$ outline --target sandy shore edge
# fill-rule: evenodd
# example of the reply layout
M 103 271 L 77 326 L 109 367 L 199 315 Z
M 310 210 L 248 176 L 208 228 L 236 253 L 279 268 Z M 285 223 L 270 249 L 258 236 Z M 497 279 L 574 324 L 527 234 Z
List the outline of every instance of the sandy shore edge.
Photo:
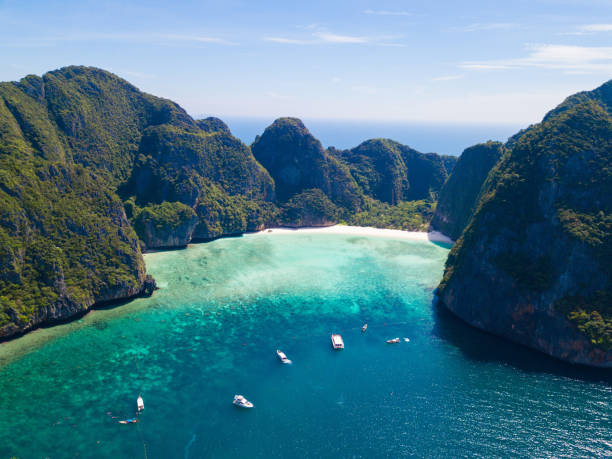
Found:
M 452 239 L 442 233 L 437 231 L 427 232 L 421 232 L 387 229 L 383 229 L 371 227 L 363 227 L 343 225 L 332 225 L 334 226 L 320 227 L 286 228 L 271 228 L 251 234 L 259 235 L 264 234 L 294 234 L 298 233 L 311 234 L 339 234 L 360 236 L 383 237 L 412 240 L 438 242 L 451 244 L 455 243 Z

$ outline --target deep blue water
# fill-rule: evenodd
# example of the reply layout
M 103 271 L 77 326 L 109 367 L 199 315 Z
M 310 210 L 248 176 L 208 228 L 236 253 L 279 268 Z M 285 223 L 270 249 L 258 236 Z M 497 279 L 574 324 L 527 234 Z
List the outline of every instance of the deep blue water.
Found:
M 570 366 L 474 330 L 432 304 L 433 290 L 440 278 L 449 247 L 429 242 L 342 235 L 285 234 L 271 235 L 264 233 L 194 245 L 185 250 L 146 254 L 146 263 L 161 288 L 151 298 L 139 299 L 121 307 L 93 312 L 76 322 L 36 332 L 0 346 L 0 457 L 224 458 L 321 457 L 601 457 L 612 455 L 612 381 L 610 373 Z M 135 415 L 135 398 L 141 392 L 146 406 L 138 424 L 120 425 L 117 420 Z M 234 394 L 242 394 L 256 404 L 251 411 L 236 409 L 231 403 Z M 330 333 L 342 333 L 347 348 L 341 352 L 330 349 Z M 281 366 L 274 353 L 280 347 L 295 363 Z M 408 337 L 411 341 L 389 346 L 386 339 Z M 366 320 L 370 327 L 364 335 L 359 328 Z
M 442 154 L 459 155 L 466 148 L 475 144 L 489 140 L 497 140 L 505 142 L 507 138 L 526 126 L 517 125 L 495 124 L 428 123 L 385 121 L 362 121 L 303 119 L 303 121 L 312 134 L 321 141 L 324 147 L 334 146 L 340 149 L 345 149 L 355 147 L 365 140 L 373 138 L 390 138 L 422 152 L 434 152 Z M 249 145 L 254 141 L 256 135 L 261 135 L 266 127 L 272 123 L 274 119 L 258 118 L 224 118 L 234 135 Z

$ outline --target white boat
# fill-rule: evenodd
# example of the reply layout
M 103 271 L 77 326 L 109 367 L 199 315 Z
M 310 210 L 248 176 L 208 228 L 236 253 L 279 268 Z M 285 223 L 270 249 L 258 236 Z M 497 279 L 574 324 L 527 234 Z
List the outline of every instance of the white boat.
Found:
M 362 328 L 362 332 L 365 332 L 367 329 L 368 325 L 369 324 L 365 323 Z
M 399 337 L 395 337 L 397 338 L 391 339 L 386 341 L 387 343 L 392 344 L 398 343 L 400 342 L 400 338 Z
M 283 364 L 291 364 L 292 362 L 291 360 L 287 358 L 287 357 L 282 351 L 278 350 L 276 350 L 277 355 Z
M 239 407 L 244 408 L 252 408 L 255 406 L 251 402 L 247 400 L 244 396 L 240 395 L 235 395 L 234 397 L 233 404 Z
M 410 342 L 410 339 L 406 337 L 404 337 L 404 341 L 406 342 Z
M 143 410 L 144 410 L 144 403 L 142 397 L 139 395 L 137 399 L 137 409 L 139 412 Z
M 341 335 L 337 334 L 332 334 L 331 336 L 331 340 L 333 348 L 336 349 L 341 350 L 339 349 L 344 349 L 344 343 L 342 338 Z

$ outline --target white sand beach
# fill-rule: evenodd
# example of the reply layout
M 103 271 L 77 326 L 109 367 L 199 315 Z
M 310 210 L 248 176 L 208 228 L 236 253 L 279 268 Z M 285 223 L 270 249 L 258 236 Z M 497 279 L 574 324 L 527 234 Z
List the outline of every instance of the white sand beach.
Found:
M 363 227 L 343 225 L 332 225 L 334 226 L 320 227 L 288 228 L 271 228 L 253 234 L 293 234 L 297 233 L 316 234 L 348 234 L 358 236 L 385 237 L 403 239 L 438 242 L 451 244 L 455 242 L 443 233 L 437 231 L 429 232 L 419 232 L 398 230 L 374 228 L 375 227 Z

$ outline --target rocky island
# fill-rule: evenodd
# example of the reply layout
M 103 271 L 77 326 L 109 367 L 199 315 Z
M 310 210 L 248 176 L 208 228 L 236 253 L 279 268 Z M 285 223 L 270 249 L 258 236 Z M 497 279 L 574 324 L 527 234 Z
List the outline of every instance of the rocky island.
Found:
M 233 136 L 225 122 L 213 117 L 196 121 L 174 102 L 144 93 L 110 72 L 90 67 L 70 67 L 0 85 L 0 338 L 6 339 L 44 324 L 73 317 L 97 305 L 152 292 L 156 284 L 146 274 L 142 254 L 143 250 L 183 247 L 190 243 L 277 226 L 326 226 L 338 223 L 417 231 L 440 230 L 455 240 L 438 293 L 441 303 L 470 324 L 571 362 L 611 367 L 612 319 L 611 271 L 606 261 L 611 253 L 611 138 L 611 82 L 591 92 L 573 95 L 538 124 L 513 136 L 507 143 L 489 142 L 468 148 L 460 157 L 420 152 L 389 139 L 370 139 L 351 149 L 324 148 L 298 118 L 279 118 L 248 146 Z

